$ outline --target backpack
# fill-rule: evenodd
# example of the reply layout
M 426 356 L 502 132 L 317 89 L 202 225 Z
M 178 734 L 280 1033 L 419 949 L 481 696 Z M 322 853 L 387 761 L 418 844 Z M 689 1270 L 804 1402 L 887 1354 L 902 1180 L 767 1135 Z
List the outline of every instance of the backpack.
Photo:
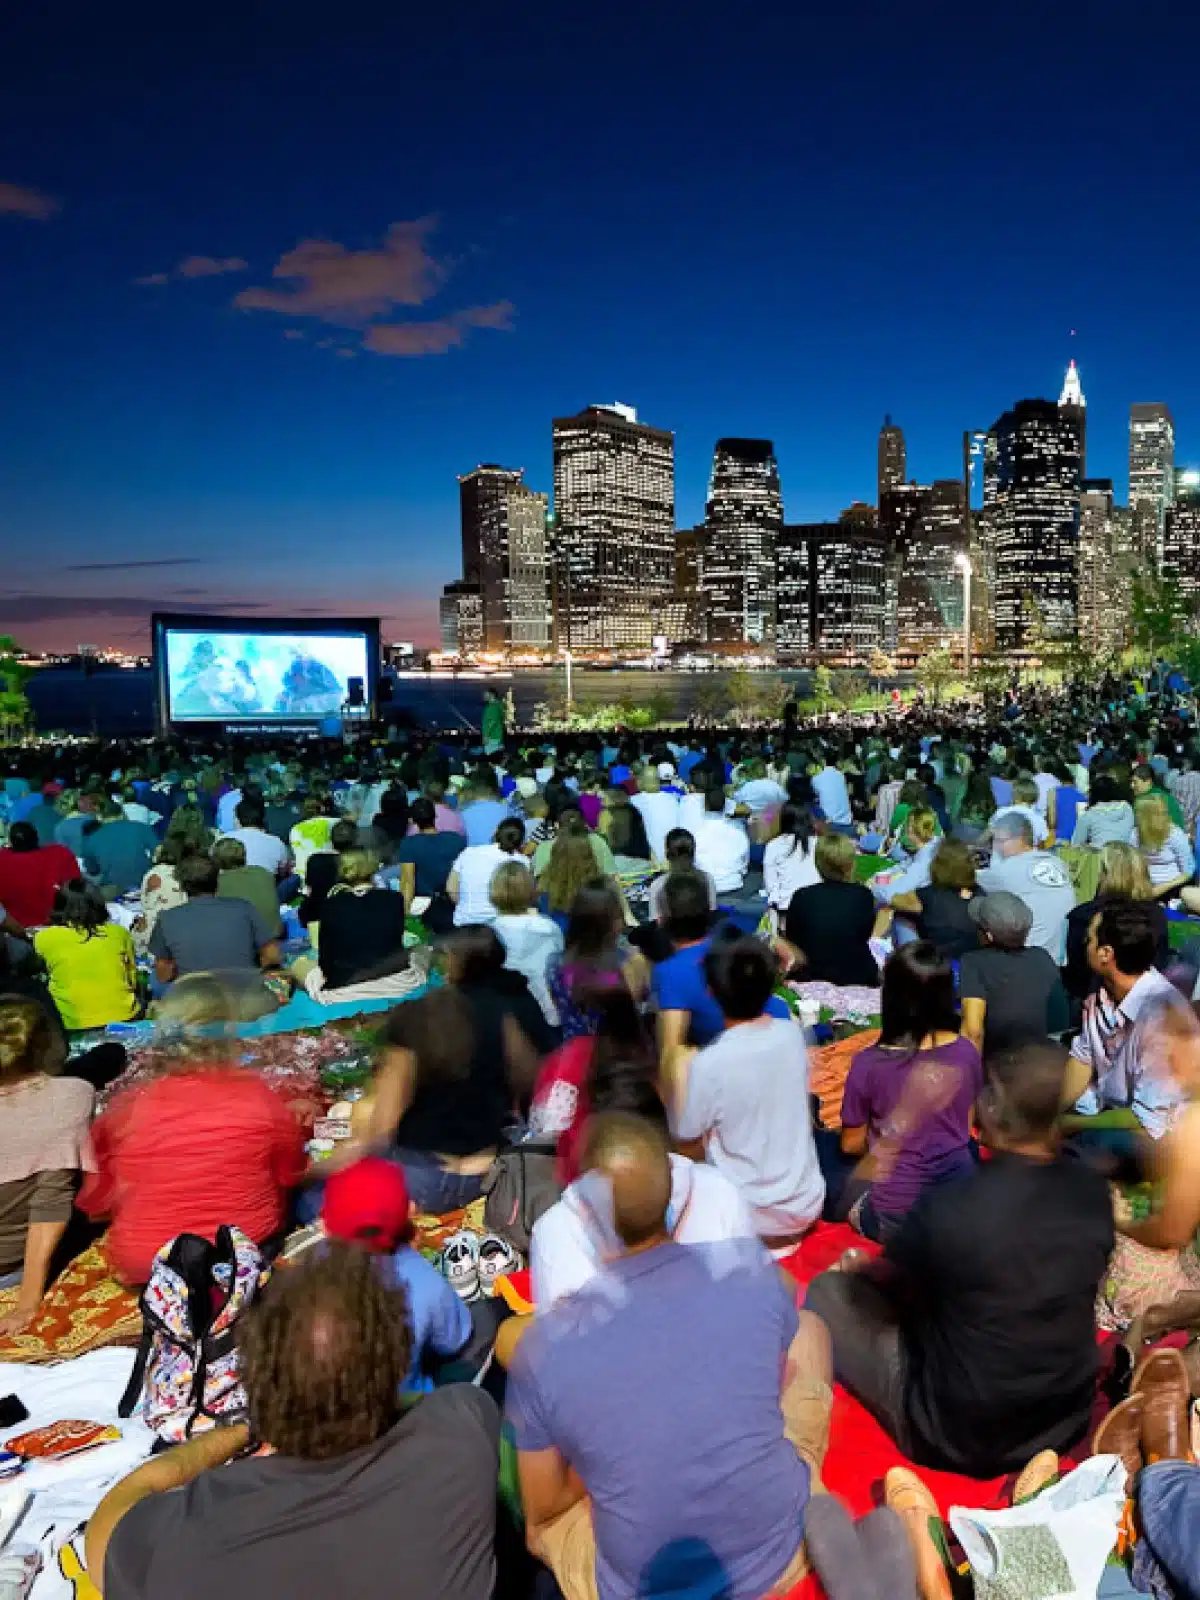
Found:
M 527 1257 L 533 1228 L 539 1218 L 561 1198 L 562 1188 L 555 1174 L 555 1143 L 530 1141 L 500 1151 L 484 1179 L 483 1192 L 485 1197 L 484 1220 L 486 1227 L 506 1240 Z
M 130 1417 L 145 1387 L 145 1422 L 165 1443 L 175 1444 L 217 1425 L 245 1421 L 248 1413 L 246 1395 L 238 1373 L 235 1323 L 264 1287 L 272 1271 L 255 1244 L 237 1228 L 221 1226 L 214 1244 L 194 1234 L 183 1233 L 159 1249 L 140 1299 L 144 1330 L 131 1377 L 118 1409 L 120 1417 Z

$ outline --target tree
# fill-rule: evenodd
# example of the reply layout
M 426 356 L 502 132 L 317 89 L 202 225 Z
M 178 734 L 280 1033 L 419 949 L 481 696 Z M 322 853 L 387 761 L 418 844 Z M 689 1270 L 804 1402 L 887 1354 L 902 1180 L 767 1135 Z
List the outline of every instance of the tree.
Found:
M 862 672 L 852 669 L 843 669 L 832 673 L 832 693 L 835 701 L 846 708 L 852 707 L 855 701 L 869 692 L 869 681 Z
M 1195 604 L 1186 598 L 1177 580 L 1151 573 L 1133 575 L 1131 603 L 1134 642 L 1137 647 L 1153 656 L 1170 654 L 1180 638 L 1189 633 L 1195 618 Z
M 820 711 L 827 710 L 833 698 L 833 676 L 831 671 L 827 666 L 819 665 L 813 670 L 811 685 L 813 698 Z
M 922 690 L 934 705 L 939 704 L 943 692 L 956 675 L 956 669 L 949 650 L 937 649 L 929 652 L 918 661 L 916 668 L 917 680 Z
M 32 711 L 25 689 L 31 670 L 19 661 L 20 647 L 11 636 L 0 636 L 0 735 L 6 742 L 19 738 L 28 728 L 32 720 Z
M 871 650 L 868 666 L 869 674 L 877 691 L 882 689 L 882 679 L 893 676 L 895 669 L 895 664 L 893 658 L 880 648 L 876 647 Z
M 715 723 L 724 717 L 729 707 L 729 699 L 724 678 L 718 675 L 710 675 L 702 678 L 696 685 L 691 698 L 693 711 L 704 723 Z

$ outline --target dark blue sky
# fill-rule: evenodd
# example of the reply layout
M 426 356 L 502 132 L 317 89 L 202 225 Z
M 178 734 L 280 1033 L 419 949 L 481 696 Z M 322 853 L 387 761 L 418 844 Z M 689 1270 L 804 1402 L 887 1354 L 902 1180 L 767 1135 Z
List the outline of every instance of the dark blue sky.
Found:
M 753 8 L 726 5 L 437 7 L 212 3 L 185 25 L 178 10 L 68 0 L 5 19 L 0 37 L 0 625 L 35 643 L 141 642 L 152 605 L 384 613 L 389 636 L 434 638 L 437 588 L 458 572 L 457 474 L 484 459 L 525 466 L 534 487 L 550 488 L 550 418 L 595 401 L 622 400 L 676 435 L 679 522 L 699 517 L 714 438 L 727 433 L 775 438 L 789 518 L 818 519 L 874 492 L 875 435 L 886 410 L 906 428 L 911 473 L 924 479 L 956 472 L 963 426 L 985 426 L 1019 396 L 1057 393 L 1066 359 L 1076 354 L 1089 401 L 1089 470 L 1125 486 L 1128 403 L 1161 398 L 1175 409 L 1181 459 L 1200 459 L 1195 34 L 1184 9 L 1057 5 Z

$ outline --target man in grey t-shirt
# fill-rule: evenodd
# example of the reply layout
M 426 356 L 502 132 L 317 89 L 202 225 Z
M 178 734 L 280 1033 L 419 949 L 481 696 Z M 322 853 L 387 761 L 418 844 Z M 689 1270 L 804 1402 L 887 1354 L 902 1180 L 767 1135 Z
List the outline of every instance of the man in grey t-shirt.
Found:
M 1066 919 L 1075 904 L 1075 896 L 1065 864 L 1051 853 L 1034 849 L 1032 828 L 1027 818 L 1020 813 L 1009 811 L 997 817 L 992 828 L 994 850 L 993 865 L 979 872 L 977 878 L 978 886 L 987 893 L 1005 891 L 1016 894 L 1028 907 L 1034 919 L 1026 944 L 1045 948 L 1056 963 L 1062 965 L 1065 953 Z
M 189 897 L 187 903 L 161 912 L 150 935 L 149 948 L 156 961 L 156 975 L 163 984 L 196 972 L 231 971 L 254 971 L 279 964 L 280 956 L 274 931 L 249 901 L 217 897 L 219 874 L 216 864 L 206 856 L 186 858 L 177 870 L 180 886 Z

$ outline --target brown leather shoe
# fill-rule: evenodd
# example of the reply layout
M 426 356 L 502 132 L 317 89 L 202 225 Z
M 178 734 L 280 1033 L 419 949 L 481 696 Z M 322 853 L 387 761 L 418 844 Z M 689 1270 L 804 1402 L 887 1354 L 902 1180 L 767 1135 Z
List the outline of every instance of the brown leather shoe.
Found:
M 1189 1378 L 1190 1390 L 1193 1399 L 1200 1397 L 1200 1341 L 1194 1340 L 1184 1350 L 1183 1355 Z
M 1015 1506 L 1032 1499 L 1046 1487 L 1057 1482 L 1060 1476 L 1060 1462 L 1057 1453 L 1051 1450 L 1044 1450 L 1034 1456 L 1019 1475 L 1013 1487 L 1012 1502 Z
M 1119 1456 L 1125 1467 L 1129 1485 L 1145 1463 L 1142 1454 L 1142 1424 L 1146 1397 L 1140 1392 L 1124 1400 L 1107 1414 L 1098 1427 L 1092 1441 L 1092 1455 L 1111 1454 Z
M 934 1534 L 944 1540 L 944 1528 L 938 1507 L 929 1489 L 914 1472 L 906 1468 L 893 1468 L 888 1471 L 884 1479 L 885 1502 L 900 1518 L 909 1537 L 917 1572 L 917 1588 L 922 1600 L 952 1600 L 952 1592 L 946 1564 Z
M 1188 1368 L 1180 1351 L 1172 1349 L 1158 1349 L 1147 1356 L 1134 1373 L 1133 1392 L 1144 1397 L 1141 1438 L 1143 1455 L 1147 1464 L 1163 1460 L 1191 1460 L 1189 1408 L 1192 1394 Z

